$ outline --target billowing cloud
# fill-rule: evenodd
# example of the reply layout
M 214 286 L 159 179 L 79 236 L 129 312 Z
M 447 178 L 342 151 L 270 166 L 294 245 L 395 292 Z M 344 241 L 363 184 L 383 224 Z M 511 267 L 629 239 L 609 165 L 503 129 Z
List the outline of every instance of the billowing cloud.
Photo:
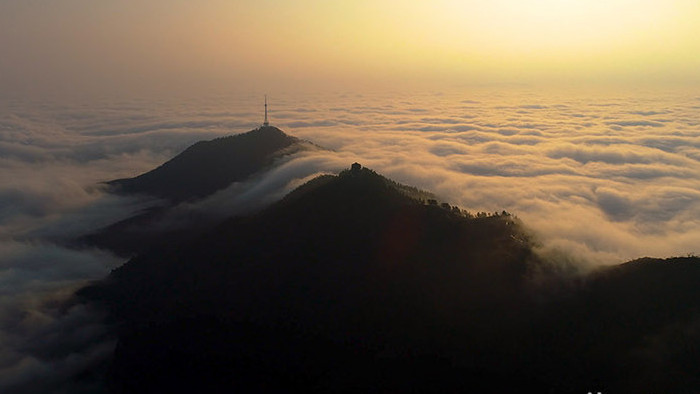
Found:
M 207 124 L 199 120 L 173 122 L 162 116 L 147 115 L 141 107 L 126 105 L 102 107 L 97 105 L 85 112 L 61 106 L 8 104 L 0 111 L 0 391 L 4 393 L 48 392 L 96 392 L 100 383 L 88 380 L 76 383 L 73 377 L 94 368 L 111 356 L 114 346 L 112 331 L 104 324 L 102 312 L 85 306 L 68 304 L 73 291 L 90 281 L 104 277 L 123 261 L 106 252 L 94 250 L 73 250 L 60 245 L 74 237 L 114 222 L 158 202 L 154 200 L 119 197 L 106 194 L 100 182 L 120 177 L 132 176 L 157 165 L 197 140 L 226 134 L 233 120 L 217 119 Z
M 0 330 L 0 390 L 4 393 L 47 392 L 75 392 L 95 390 L 100 384 L 95 381 L 75 382 L 73 378 L 81 373 L 92 370 L 111 356 L 115 343 L 112 332 L 103 320 L 103 312 L 81 304 L 71 305 L 67 303 L 73 291 L 88 281 L 105 275 L 120 262 L 110 255 L 99 251 L 81 252 L 38 241 L 23 242 L 3 240 L 0 244 Z
M 694 190 L 700 190 L 700 149 L 697 136 L 699 120 L 693 101 L 682 96 L 660 99 L 652 97 L 570 97 L 537 100 L 542 104 L 520 103 L 518 95 L 495 97 L 480 94 L 477 100 L 465 99 L 464 94 L 424 95 L 413 96 L 405 108 L 423 108 L 440 116 L 411 115 L 406 109 L 401 115 L 374 113 L 356 117 L 353 127 L 303 128 L 288 131 L 343 152 L 351 152 L 362 159 L 362 163 L 400 181 L 434 191 L 446 200 L 474 211 L 510 210 L 523 218 L 540 236 L 545 244 L 563 247 L 598 262 L 613 263 L 645 255 L 668 256 L 695 252 L 700 235 L 700 199 Z M 345 110 L 334 103 L 334 111 L 318 110 L 313 117 L 326 116 L 330 119 L 353 114 L 359 105 L 347 99 Z M 469 116 L 466 123 L 456 121 L 466 110 Z M 395 99 L 395 110 L 401 110 L 401 100 Z M 465 110 L 464 101 L 472 105 Z M 461 132 L 454 126 L 465 126 Z
M 517 92 L 481 91 L 435 94 L 271 96 L 269 119 L 287 132 L 328 149 L 309 149 L 280 159 L 278 167 L 221 191 L 199 202 L 183 204 L 172 211 L 163 225 L 183 223 L 190 212 L 223 217 L 262 207 L 318 174 L 335 173 L 356 161 L 398 181 L 435 192 L 441 199 L 471 211 L 509 211 L 522 218 L 542 242 L 542 253 L 553 259 L 575 260 L 581 264 L 616 263 L 645 255 L 668 256 L 697 252 L 700 241 L 700 119 L 696 100 L 681 95 L 657 97 L 594 97 L 521 95 Z M 249 130 L 262 121 L 259 101 L 245 95 L 188 100 L 99 102 L 84 105 L 10 102 L 0 111 L 0 281 L 3 286 L 0 301 L 0 390 L 7 393 L 24 386 L 36 391 L 64 385 L 66 377 L 105 357 L 112 345 L 97 312 L 78 306 L 59 311 L 56 303 L 85 281 L 100 278 L 121 261 L 102 251 L 74 251 L 55 243 L 116 221 L 159 201 L 108 196 L 98 182 L 135 175 L 153 168 L 196 141 Z M 43 344 L 35 338 L 51 332 L 74 333 L 69 342 Z M 42 387 L 34 377 L 50 383 Z M 71 355 L 62 350 L 79 349 Z
M 627 127 L 633 126 L 652 127 L 663 127 L 662 123 L 644 120 L 640 120 L 636 121 L 632 120 L 634 121 L 619 121 L 607 122 L 607 124 L 612 125 Z

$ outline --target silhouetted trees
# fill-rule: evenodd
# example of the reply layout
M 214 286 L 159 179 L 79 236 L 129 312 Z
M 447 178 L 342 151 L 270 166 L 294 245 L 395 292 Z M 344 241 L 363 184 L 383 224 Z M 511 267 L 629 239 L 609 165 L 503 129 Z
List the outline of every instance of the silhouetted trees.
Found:
M 107 280 L 80 291 L 83 297 L 104 302 L 121 328 L 113 369 L 114 388 L 120 392 L 207 391 L 356 391 L 565 392 L 643 392 L 697 392 L 700 296 L 700 261 L 696 258 L 661 260 L 645 259 L 600 270 L 581 282 L 558 276 L 556 268 L 538 258 L 532 241 L 516 219 L 506 212 L 470 214 L 455 207 L 413 199 L 397 184 L 365 168 L 313 179 L 267 209 L 250 216 L 231 219 L 201 235 L 139 255 L 113 272 Z

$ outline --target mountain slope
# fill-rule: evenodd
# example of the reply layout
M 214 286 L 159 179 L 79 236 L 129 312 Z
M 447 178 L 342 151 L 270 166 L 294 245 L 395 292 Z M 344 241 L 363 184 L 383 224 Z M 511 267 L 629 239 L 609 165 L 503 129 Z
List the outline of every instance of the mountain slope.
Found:
M 700 259 L 646 260 L 602 269 L 579 282 L 553 276 L 541 282 L 541 275 L 552 275 L 516 219 L 506 215 L 473 218 L 452 207 L 426 203 L 408 196 L 407 189 L 367 169 L 354 168 L 335 176 L 320 176 L 289 194 L 285 199 L 254 215 L 230 219 L 201 236 L 135 257 L 100 283 L 82 290 L 80 296 L 105 303 L 122 328 L 114 362 L 113 381 L 118 392 L 184 391 L 447 391 L 499 393 L 520 392 L 639 392 L 651 387 L 656 392 L 698 392 L 698 346 L 700 342 Z
M 311 280 L 345 280 L 345 292 L 352 283 L 363 289 L 372 282 L 381 287 L 404 276 L 428 282 L 427 274 L 446 277 L 438 279 L 444 283 L 468 281 L 478 288 L 482 281 L 489 280 L 500 288 L 516 288 L 521 285 L 531 250 L 519 227 L 509 216 L 469 219 L 451 209 L 424 204 L 407 196 L 386 179 L 367 169 L 347 171 L 338 176 L 320 177 L 294 192 L 278 203 L 254 216 L 232 219 L 187 245 L 156 251 L 134 259 L 112 273 L 108 286 L 126 294 L 117 298 L 116 309 L 125 305 L 126 297 L 134 299 L 135 304 L 121 311 L 133 318 L 152 318 L 153 302 L 163 314 L 180 313 L 189 300 L 210 297 L 219 299 L 212 309 L 214 313 L 226 302 L 239 303 L 239 293 L 247 291 L 275 292 L 295 281 L 295 286 L 316 286 L 319 282 L 300 285 Z M 245 305 L 245 309 L 260 311 L 260 305 Z M 495 300 L 505 292 L 499 289 L 492 294 Z M 175 299 L 179 300 L 170 309 L 165 304 Z M 191 309 L 199 313 L 202 309 L 198 305 Z M 340 291 L 340 288 L 329 288 L 324 291 Z M 485 288 L 480 290 L 482 295 L 491 291 Z M 478 270 L 479 278 L 475 275 L 469 270 Z M 359 280 L 363 283 L 347 282 L 351 279 Z M 146 290 L 147 294 L 139 295 L 139 290 Z M 469 289 L 453 290 L 468 293 Z
M 539 365 L 537 372 L 551 381 L 551 385 L 562 391 L 568 387 L 594 386 L 602 392 L 663 392 L 686 393 L 698 392 L 700 388 L 700 290 L 700 257 L 658 259 L 646 258 L 611 267 L 602 268 L 590 275 L 582 286 L 572 296 L 556 300 L 546 309 L 546 315 L 537 322 L 538 349 L 532 352 L 542 359 L 532 358 L 531 363 Z
M 317 178 L 257 215 L 230 220 L 192 243 L 139 256 L 113 272 L 109 279 L 81 294 L 105 301 L 127 328 L 117 355 L 118 375 L 133 382 L 136 369 L 151 371 L 137 386 L 152 387 L 171 383 L 172 370 L 160 377 L 152 371 L 153 365 L 180 360 L 172 369 L 190 369 L 191 359 L 228 368 L 249 362 L 265 366 L 235 377 L 241 386 L 257 387 L 249 377 L 263 375 L 289 389 L 334 386 L 345 377 L 335 375 L 339 364 L 372 361 L 382 351 L 389 355 L 391 368 L 404 352 L 416 352 L 417 357 L 426 357 L 425 365 L 441 364 L 448 353 L 435 355 L 436 346 L 446 349 L 454 344 L 454 331 L 493 333 L 491 316 L 505 314 L 514 319 L 511 307 L 529 302 L 523 294 L 529 262 L 534 258 L 524 233 L 510 216 L 468 218 L 456 210 L 423 203 L 406 195 L 406 189 L 365 168 Z M 180 343 L 180 335 L 199 336 L 202 330 L 214 333 L 198 345 Z M 200 372 L 180 373 L 176 386 L 203 381 Z M 372 371 L 354 366 L 353 373 L 364 375 Z M 144 346 L 155 356 L 151 361 L 143 357 Z M 459 342 L 459 349 L 470 346 L 470 340 Z M 227 388 L 227 384 L 207 375 L 209 379 Z M 373 380 L 364 376 L 360 385 L 368 384 Z
M 241 181 L 253 174 L 272 164 L 273 160 L 281 154 L 283 149 L 288 149 L 300 141 L 296 138 L 287 135 L 278 128 L 271 126 L 265 126 L 242 134 L 219 138 L 214 140 L 197 142 L 175 157 L 157 168 L 134 178 L 121 179 L 108 182 L 117 192 L 133 194 L 146 194 L 177 202 L 205 197 L 237 181 Z
M 262 175 L 274 165 L 274 161 L 282 157 L 309 148 L 309 143 L 288 135 L 275 127 L 265 126 L 246 133 L 197 143 L 159 167 L 137 177 L 108 182 L 114 192 L 129 194 L 144 194 L 163 198 L 167 201 L 122 220 L 81 236 L 69 244 L 74 247 L 96 247 L 109 250 L 121 256 L 128 257 L 165 243 L 176 242 L 190 236 L 198 230 L 210 227 L 224 218 L 217 219 L 193 212 L 188 215 L 186 224 L 180 223 L 181 228 L 158 225 L 168 220 L 174 206 L 182 202 L 204 198 L 234 183 L 249 180 Z

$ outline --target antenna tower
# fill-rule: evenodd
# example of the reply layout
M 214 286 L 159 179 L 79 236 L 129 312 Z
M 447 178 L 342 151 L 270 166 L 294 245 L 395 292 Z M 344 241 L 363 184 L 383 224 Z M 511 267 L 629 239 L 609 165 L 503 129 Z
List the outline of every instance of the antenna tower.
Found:
M 269 126 L 268 118 L 267 103 L 267 97 L 265 94 L 265 102 L 264 106 L 265 110 L 264 118 L 263 127 L 265 127 Z

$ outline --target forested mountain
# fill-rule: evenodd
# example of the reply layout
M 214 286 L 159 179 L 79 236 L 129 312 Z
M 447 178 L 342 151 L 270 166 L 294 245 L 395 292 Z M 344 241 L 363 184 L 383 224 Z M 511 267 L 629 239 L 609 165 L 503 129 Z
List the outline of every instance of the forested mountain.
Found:
M 112 387 L 118 392 L 269 391 L 445 391 L 502 393 L 513 392 L 636 392 L 640 387 L 669 392 L 693 392 L 697 388 L 700 293 L 695 285 L 700 277 L 700 261 L 696 258 L 637 261 L 601 270 L 584 278 L 562 277 L 558 268 L 538 257 L 532 240 L 517 219 L 508 214 L 475 217 L 453 206 L 417 199 L 409 189 L 358 165 L 335 176 L 322 176 L 307 183 L 277 203 L 257 213 L 231 219 L 176 244 L 165 245 L 135 257 L 104 280 L 78 292 L 83 299 L 106 304 L 121 329 L 112 372 Z

